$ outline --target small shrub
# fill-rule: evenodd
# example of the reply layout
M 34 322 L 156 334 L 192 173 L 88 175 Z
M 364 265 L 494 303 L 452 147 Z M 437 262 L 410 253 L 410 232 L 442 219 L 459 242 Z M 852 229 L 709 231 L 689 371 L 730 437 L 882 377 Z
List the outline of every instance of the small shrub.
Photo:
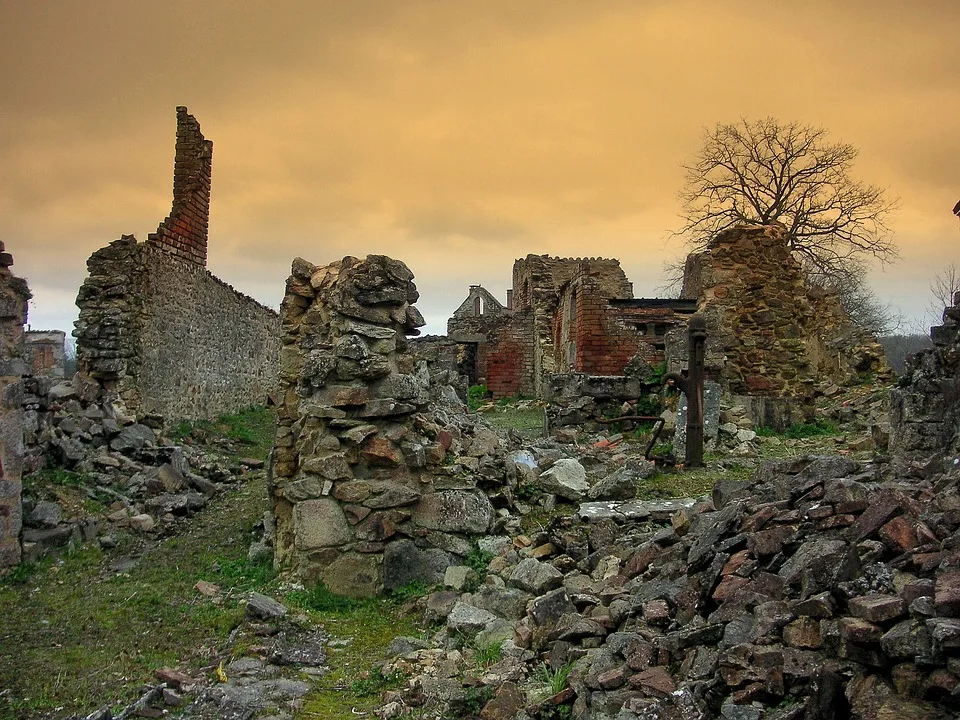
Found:
M 486 644 L 481 643 L 478 635 L 470 644 L 475 654 L 475 664 L 481 667 L 485 667 L 494 664 L 502 659 L 502 649 L 503 641 Z
M 315 587 L 310 590 L 296 590 L 289 593 L 286 597 L 293 604 L 305 609 L 320 612 L 341 613 L 348 613 L 359 609 L 363 603 L 355 599 L 335 594 L 328 589 L 323 582 L 319 581 Z
M 547 685 L 550 689 L 553 695 L 562 691 L 567 687 L 569 676 L 574 666 L 574 661 L 570 661 L 555 669 L 550 668 L 546 663 L 541 663 L 536 670 L 534 674 L 534 679 Z
M 489 393 L 488 389 L 486 385 L 481 384 L 469 387 L 468 392 L 468 405 L 469 409 L 474 411 L 482 405 Z
M 832 422 L 820 419 L 812 423 L 800 423 L 792 425 L 785 431 L 785 436 L 792 439 L 798 439 L 811 437 L 835 435 L 838 431 L 837 426 Z
M 351 691 L 358 697 L 362 697 L 379 694 L 385 690 L 393 689 L 402 685 L 405 676 L 399 671 L 384 674 L 381 668 L 377 668 L 367 677 L 363 677 L 351 683 L 350 686 Z

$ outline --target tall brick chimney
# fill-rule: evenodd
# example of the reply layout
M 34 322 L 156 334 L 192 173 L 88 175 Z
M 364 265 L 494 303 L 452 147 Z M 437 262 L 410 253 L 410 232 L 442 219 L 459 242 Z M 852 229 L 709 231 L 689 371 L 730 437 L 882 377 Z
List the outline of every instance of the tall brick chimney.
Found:
M 180 106 L 177 110 L 177 130 L 172 209 L 170 214 L 161 224 L 155 234 L 149 235 L 148 242 L 187 261 L 206 267 L 213 142 L 203 137 L 198 120 L 188 113 L 186 107 Z

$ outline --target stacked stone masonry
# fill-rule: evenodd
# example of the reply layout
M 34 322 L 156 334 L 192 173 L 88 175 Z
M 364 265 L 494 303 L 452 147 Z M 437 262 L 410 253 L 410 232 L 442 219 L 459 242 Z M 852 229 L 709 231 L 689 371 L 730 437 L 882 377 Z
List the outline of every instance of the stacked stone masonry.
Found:
M 140 243 L 132 236 L 124 236 L 88 258 L 88 277 L 78 293 L 79 319 L 76 327 L 78 371 L 98 381 L 107 393 L 116 395 L 130 415 L 160 414 L 169 419 L 209 419 L 256 404 L 264 404 L 275 391 L 279 348 L 279 319 L 275 312 L 233 289 L 199 265 L 184 261 L 153 245 Z
M 213 143 L 202 135 L 198 121 L 188 113 L 186 107 L 177 107 L 177 129 L 172 209 L 170 214 L 160 225 L 156 233 L 149 236 L 148 242 L 186 261 L 206 267 Z
M 952 305 L 943 310 L 943 325 L 931 327 L 930 336 L 934 346 L 909 357 L 898 387 L 891 392 L 891 423 L 890 452 L 904 464 L 944 457 L 951 465 L 960 451 L 960 292 L 954 296 Z
M 856 327 L 842 309 L 836 295 L 806 287 L 802 269 L 789 250 L 789 234 L 781 224 L 740 226 L 718 234 L 703 252 L 690 254 L 686 260 L 682 297 L 697 298 L 698 309 L 708 321 L 708 373 L 720 382 L 725 390 L 735 395 L 792 398 L 806 403 L 811 397 L 816 383 L 828 378 L 842 386 L 866 377 L 888 380 L 892 376 L 881 346 L 872 335 Z M 681 335 L 671 356 L 676 361 L 686 356 Z
M 23 460 L 23 395 L 22 378 L 27 372 L 24 356 L 23 327 L 27 319 L 27 302 L 30 296 L 26 282 L 14 276 L 9 269 L 14 260 L 0 241 L 0 568 L 16 565 L 21 559 L 20 535 L 22 524 L 22 507 L 21 503 Z
M 292 571 L 306 584 L 322 581 L 341 595 L 370 596 L 418 580 L 432 584 L 440 581 L 447 566 L 453 565 L 470 551 L 469 535 L 485 533 L 494 520 L 492 505 L 473 474 L 501 443 L 495 432 L 460 428 L 466 417 L 454 393 L 432 389 L 429 363 L 412 352 L 407 337 L 425 323 L 413 304 L 419 297 L 410 271 L 402 262 L 375 255 L 359 260 L 350 256 L 321 268 L 299 258 L 294 261 L 281 311 L 283 338 L 280 363 L 281 402 L 270 486 L 276 523 L 276 564 Z M 447 395 L 456 404 L 449 416 L 430 406 L 432 400 Z M 472 463 L 445 462 L 469 446 L 475 449 Z

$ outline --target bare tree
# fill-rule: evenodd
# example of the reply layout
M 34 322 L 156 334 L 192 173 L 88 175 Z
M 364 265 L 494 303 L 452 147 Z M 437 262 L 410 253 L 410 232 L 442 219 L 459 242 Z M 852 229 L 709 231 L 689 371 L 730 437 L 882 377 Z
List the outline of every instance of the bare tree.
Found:
M 927 307 L 927 313 L 930 324 L 937 325 L 942 322 L 943 309 L 953 305 L 953 299 L 956 293 L 960 291 L 960 270 L 955 263 L 951 263 L 935 275 L 930 285 L 930 290 L 932 297 Z
M 840 271 L 827 274 L 809 266 L 805 266 L 805 281 L 808 286 L 822 288 L 836 294 L 842 307 L 853 323 L 877 337 L 889 336 L 901 331 L 905 323 L 903 315 L 894 307 L 881 301 L 866 281 L 867 269 L 862 262 L 850 261 Z
M 849 173 L 859 151 L 850 144 L 828 142 L 826 129 L 795 123 L 782 123 L 771 117 L 755 121 L 743 119 L 737 124 L 720 124 L 705 133 L 703 145 L 692 164 L 686 166 L 685 188 L 678 194 L 683 205 L 684 225 L 677 234 L 686 236 L 695 248 L 703 248 L 716 233 L 740 223 L 781 223 L 789 230 L 791 249 L 800 261 L 824 275 L 844 275 L 844 268 L 868 256 L 884 262 L 895 259 L 898 253 L 885 220 L 898 201 L 886 199 L 883 188 L 855 181 Z

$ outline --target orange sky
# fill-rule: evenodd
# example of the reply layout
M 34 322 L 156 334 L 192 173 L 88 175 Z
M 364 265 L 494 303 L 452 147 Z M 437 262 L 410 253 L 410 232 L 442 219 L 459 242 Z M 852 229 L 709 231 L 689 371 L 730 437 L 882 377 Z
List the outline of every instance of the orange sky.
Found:
M 144 240 L 170 210 L 176 105 L 187 105 L 214 144 L 209 269 L 239 289 L 277 307 L 293 256 L 320 264 L 351 254 L 383 253 L 404 260 L 416 274 L 429 331 L 440 332 L 471 284 L 481 283 L 503 299 L 514 259 L 529 254 L 618 257 L 639 296 L 656 295 L 664 261 L 681 250 L 668 233 L 676 227 L 682 164 L 695 153 L 705 126 L 764 116 L 825 126 L 835 139 L 860 147 L 856 176 L 902 198 L 892 222 L 903 258 L 871 278 L 877 294 L 919 322 L 934 273 L 960 258 L 960 225 L 950 211 L 960 196 L 960 91 L 960 3 L 950 0 L 905 3 L 900 0 L 785 2 L 486 0 L 330 1 L 148 0 L 0 0 L 0 236 L 34 293 L 30 321 L 33 327 L 70 329 L 88 254 L 126 232 Z

